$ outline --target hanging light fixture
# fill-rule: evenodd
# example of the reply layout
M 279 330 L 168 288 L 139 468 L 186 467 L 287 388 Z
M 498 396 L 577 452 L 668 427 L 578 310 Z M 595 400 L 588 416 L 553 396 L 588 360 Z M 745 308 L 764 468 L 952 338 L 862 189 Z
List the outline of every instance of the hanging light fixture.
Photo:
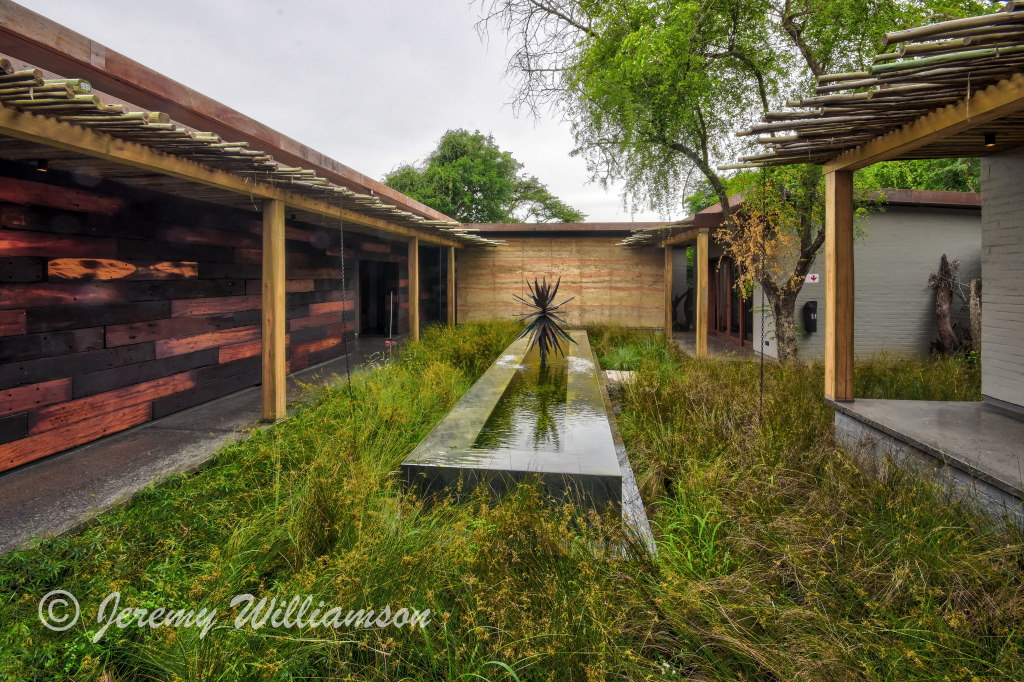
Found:
M 986 148 L 991 148 L 996 146 L 996 133 L 992 132 L 984 133 L 984 144 Z
M 38 159 L 36 163 L 36 170 L 43 173 L 48 172 L 48 159 Z

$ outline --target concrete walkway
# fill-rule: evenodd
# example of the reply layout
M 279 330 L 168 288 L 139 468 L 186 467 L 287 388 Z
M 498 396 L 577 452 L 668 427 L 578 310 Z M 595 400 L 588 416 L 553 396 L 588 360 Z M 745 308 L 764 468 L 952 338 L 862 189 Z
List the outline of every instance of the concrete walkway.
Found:
M 198 468 L 223 446 L 260 424 L 260 387 L 256 386 L 111 436 L 26 465 L 0 475 L 0 555 L 32 543 L 33 538 L 57 535 L 81 526 L 100 513 L 128 500 L 141 489 L 179 473 Z M 346 373 L 346 362 L 344 356 L 289 375 L 288 399 L 293 402 L 303 394 L 299 384 L 323 383 Z M 349 362 L 353 370 L 374 360 L 382 360 L 386 351 L 383 339 L 363 338 L 350 344 Z
M 741 346 L 737 343 L 732 343 L 709 333 L 708 338 L 708 351 L 710 356 L 731 359 L 754 359 L 758 357 L 750 345 Z M 674 332 L 673 337 L 680 348 L 691 357 L 696 355 L 696 336 L 694 332 Z M 766 356 L 766 359 L 774 359 Z
M 850 402 L 829 402 L 836 409 L 835 426 L 837 438 L 848 445 L 858 454 L 870 455 L 879 471 L 884 471 L 890 457 L 898 462 L 923 467 L 924 471 L 948 484 L 950 488 L 977 502 L 994 517 L 999 518 L 1006 512 L 1019 525 L 1024 525 L 1024 421 L 984 402 L 949 402 L 902 400 L 858 399 Z

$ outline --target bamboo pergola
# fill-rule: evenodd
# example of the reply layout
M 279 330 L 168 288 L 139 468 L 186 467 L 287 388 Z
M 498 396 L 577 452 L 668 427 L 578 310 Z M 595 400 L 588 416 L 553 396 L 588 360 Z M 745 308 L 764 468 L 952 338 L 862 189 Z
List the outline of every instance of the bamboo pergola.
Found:
M 439 234 L 465 244 L 493 246 L 501 242 L 482 237 L 455 221 L 433 220 L 385 203 L 375 196 L 356 192 L 333 183 L 310 169 L 285 166 L 263 151 L 249 149 L 249 142 L 230 142 L 213 133 L 197 131 L 173 122 L 167 113 L 131 110 L 124 104 L 108 103 L 94 91 L 87 80 L 76 78 L 45 78 L 42 71 L 34 68 L 15 70 L 9 59 L 0 58 L 0 103 L 5 108 L 28 113 L 138 144 L 201 164 L 212 169 L 225 171 L 251 182 L 267 183 L 285 190 L 336 204 L 342 201 L 349 210 L 419 232 Z M 18 158 L 17 144 L 7 143 L 3 152 L 6 158 Z M 34 150 L 28 147 L 22 156 L 27 159 L 34 158 Z
M 824 164 L 850 150 L 898 130 L 928 114 L 965 101 L 1005 81 L 1019 79 L 1024 71 L 1024 1 L 1014 0 L 995 13 L 912 28 L 887 34 L 883 42 L 890 50 L 876 56 L 865 71 L 826 75 L 819 78 L 814 96 L 786 103 L 789 107 L 800 110 L 767 113 L 763 121 L 738 135 L 757 137 L 757 142 L 771 148 L 770 152 L 741 157 L 740 163 L 722 169 L 751 168 L 799 163 Z M 1024 113 L 1017 112 L 888 158 L 910 159 L 976 156 L 999 152 L 1024 144 Z
M 668 238 L 686 229 L 692 225 L 693 217 L 691 216 L 680 221 L 659 226 L 639 228 L 632 231 L 630 235 L 621 240 L 617 245 L 633 248 L 638 248 L 658 246 Z

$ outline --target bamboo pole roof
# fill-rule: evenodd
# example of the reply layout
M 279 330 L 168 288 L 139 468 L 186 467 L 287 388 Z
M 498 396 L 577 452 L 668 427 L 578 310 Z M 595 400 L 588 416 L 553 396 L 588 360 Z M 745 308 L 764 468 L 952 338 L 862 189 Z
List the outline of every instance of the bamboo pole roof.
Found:
M 1024 74 L 1024 0 L 1013 0 L 995 13 L 933 24 L 886 34 L 883 43 L 889 50 L 874 57 L 871 65 L 864 71 L 820 76 L 814 96 L 786 103 L 794 110 L 768 113 L 760 123 L 737 135 L 757 138 L 757 142 L 768 147 L 771 151 L 742 157 L 739 164 L 724 166 L 722 170 L 803 163 L 824 164 L 848 151 L 897 130 L 933 112 L 969 100 L 974 95 Z M 1018 111 L 924 144 L 892 158 L 906 159 L 969 157 L 989 155 L 1024 144 L 1024 112 Z
M 249 148 L 249 143 L 228 141 L 213 133 L 197 131 L 173 122 L 166 113 L 134 110 L 122 103 L 110 103 L 94 92 L 88 80 L 76 78 L 45 78 L 41 70 L 32 68 L 16 70 L 8 59 L 0 57 L 0 103 L 3 107 L 44 117 L 149 147 L 158 151 L 189 159 L 214 169 L 226 171 L 253 182 L 261 182 L 335 204 L 341 203 L 347 209 L 424 233 L 434 233 L 472 245 L 495 246 L 502 242 L 483 237 L 456 221 L 434 220 L 401 209 L 371 194 L 363 194 L 335 184 L 308 168 L 282 165 L 269 154 Z M 15 158 L 21 142 L 9 141 L 1 145 L 5 156 Z
M 723 213 L 721 203 L 715 203 L 694 214 L 674 222 L 640 228 L 633 230 L 632 234 L 621 241 L 616 245 L 635 248 L 666 246 L 685 243 L 687 239 L 695 239 L 695 231 L 704 228 L 712 230 L 717 229 L 721 225 Z M 744 200 L 742 192 L 729 197 L 731 208 L 741 210 Z

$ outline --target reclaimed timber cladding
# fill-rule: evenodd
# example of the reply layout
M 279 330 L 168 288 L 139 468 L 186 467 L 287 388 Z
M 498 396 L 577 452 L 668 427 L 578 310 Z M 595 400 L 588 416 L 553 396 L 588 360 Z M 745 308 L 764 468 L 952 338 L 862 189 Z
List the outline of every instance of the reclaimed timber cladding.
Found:
M 524 296 L 526 292 L 525 280 L 562 278 L 558 301 L 571 296 L 577 297 L 565 309 L 565 318 L 574 326 L 609 323 L 640 328 L 661 328 L 664 317 L 664 256 L 662 248 L 625 248 L 617 245 L 622 237 L 578 236 L 533 236 L 521 237 L 503 236 L 508 245 L 489 249 L 464 249 L 458 256 L 456 295 L 459 321 L 505 318 L 524 312 L 524 307 L 513 299 L 514 295 Z
M 260 214 L 64 175 L 47 173 L 0 161 L 0 472 L 260 383 L 262 222 Z M 338 227 L 286 221 L 286 273 L 287 363 L 291 372 L 337 357 L 344 351 L 342 335 L 354 332 L 356 260 L 385 260 L 400 263 L 401 287 L 407 286 L 407 244 L 346 232 L 347 292 L 342 292 Z M 404 316 L 398 330 L 407 329 L 408 297 L 403 289 Z

